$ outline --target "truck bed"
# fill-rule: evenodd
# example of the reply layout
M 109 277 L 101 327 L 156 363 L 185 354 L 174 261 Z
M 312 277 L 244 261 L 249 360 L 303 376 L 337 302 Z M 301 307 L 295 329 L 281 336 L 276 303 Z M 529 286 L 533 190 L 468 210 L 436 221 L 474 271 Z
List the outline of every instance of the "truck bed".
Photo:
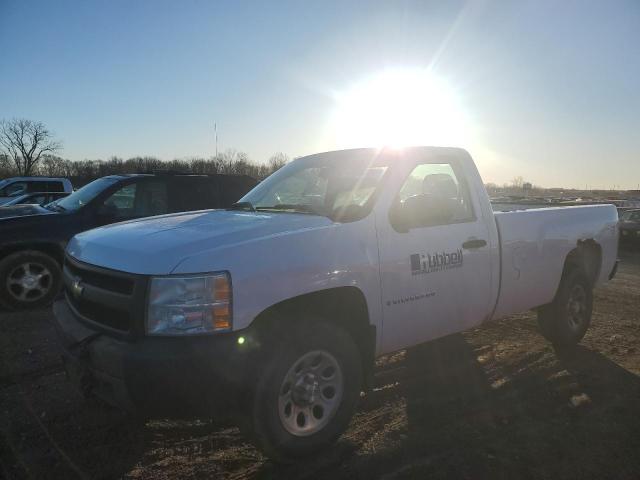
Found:
M 600 247 L 601 255 L 600 267 L 594 280 L 596 286 L 607 280 L 615 264 L 618 238 L 617 226 L 618 218 L 616 207 L 612 205 L 591 205 L 585 206 L 548 208 L 494 213 L 500 240 L 500 281 L 499 292 L 493 318 L 497 318 L 505 315 L 534 308 L 551 302 L 558 287 L 566 257 L 581 241 L 592 240 Z

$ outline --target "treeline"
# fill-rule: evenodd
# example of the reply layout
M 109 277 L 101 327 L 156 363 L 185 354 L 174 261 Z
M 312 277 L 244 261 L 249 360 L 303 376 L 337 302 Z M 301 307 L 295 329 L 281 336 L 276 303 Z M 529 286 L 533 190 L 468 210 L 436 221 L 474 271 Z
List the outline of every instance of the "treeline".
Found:
M 76 188 L 81 186 L 97 178 L 108 175 L 134 173 L 150 173 L 164 171 L 197 174 L 237 174 L 248 175 L 261 181 L 288 162 L 288 157 L 282 153 L 276 153 L 265 163 L 258 163 L 251 161 L 245 153 L 233 150 L 229 150 L 215 157 L 205 158 L 177 159 L 166 161 L 150 156 L 125 159 L 117 157 L 112 157 L 107 160 L 89 160 L 73 161 L 53 155 L 43 155 L 30 173 L 34 175 L 70 178 Z M 18 170 L 13 162 L 6 156 L 0 154 L 0 179 L 19 175 Z

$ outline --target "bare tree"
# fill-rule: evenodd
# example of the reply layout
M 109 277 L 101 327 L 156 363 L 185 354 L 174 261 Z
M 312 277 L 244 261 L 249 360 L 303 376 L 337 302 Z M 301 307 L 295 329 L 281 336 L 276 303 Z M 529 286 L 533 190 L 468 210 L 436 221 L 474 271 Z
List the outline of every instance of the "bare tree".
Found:
M 0 153 L 0 178 L 11 176 L 11 172 L 12 172 L 14 168 L 8 156 L 4 153 Z
M 514 177 L 511 183 L 511 186 L 514 188 L 518 188 L 518 189 L 522 188 L 524 181 L 523 177 L 521 176 L 516 176 L 518 177 Z
M 67 177 L 71 176 L 71 166 L 69 161 L 57 156 L 49 154 L 43 154 L 40 163 L 36 169 L 37 173 L 43 175 L 51 177 Z
M 61 143 L 55 140 L 51 131 L 41 122 L 37 122 L 26 119 L 14 119 L 9 121 L 5 120 L 0 122 L 0 144 L 5 152 L 15 164 L 18 174 L 27 176 L 31 174 L 43 154 L 53 154 L 61 149 Z
M 281 152 L 277 152 L 269 158 L 268 163 L 271 172 L 275 172 L 281 168 L 289 162 L 289 157 L 285 154 Z

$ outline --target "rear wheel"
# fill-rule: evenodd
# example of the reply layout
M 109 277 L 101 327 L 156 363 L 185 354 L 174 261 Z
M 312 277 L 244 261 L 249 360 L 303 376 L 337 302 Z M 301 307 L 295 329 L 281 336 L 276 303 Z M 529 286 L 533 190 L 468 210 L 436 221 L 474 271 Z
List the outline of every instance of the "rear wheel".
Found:
M 592 293 L 592 286 L 587 276 L 580 267 L 575 266 L 569 268 L 562 277 L 560 285 L 552 303 L 538 309 L 538 321 L 542 334 L 557 347 L 569 347 L 574 346 L 584 337 L 591 322 L 593 298 Z
M 7 256 L 0 263 L 0 302 L 8 308 L 16 310 L 32 308 L 38 308 L 48 305 L 55 297 L 60 289 L 61 277 L 60 266 L 53 258 L 46 254 L 38 251 L 21 251 Z
M 285 337 L 278 348 L 273 348 L 273 355 L 263 371 L 255 392 L 252 410 L 252 424 L 257 443 L 270 457 L 280 460 L 311 454 L 331 444 L 346 428 L 359 400 L 362 384 L 362 367 L 357 347 L 349 335 L 337 326 L 313 322 L 294 327 L 293 335 Z

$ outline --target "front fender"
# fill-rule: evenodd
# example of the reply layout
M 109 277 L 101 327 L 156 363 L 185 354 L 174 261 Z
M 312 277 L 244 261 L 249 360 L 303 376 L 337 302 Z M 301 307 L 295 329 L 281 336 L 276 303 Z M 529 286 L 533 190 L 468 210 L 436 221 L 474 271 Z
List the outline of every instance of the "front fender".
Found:
M 298 231 L 261 239 L 239 246 L 230 246 L 190 257 L 177 266 L 173 274 L 228 270 L 232 278 L 234 330 L 247 328 L 259 314 L 274 305 L 294 297 L 323 290 L 340 287 L 357 287 L 364 295 L 369 313 L 370 323 L 375 326 L 379 336 L 382 331 L 378 253 L 374 221 L 371 216 L 356 222 L 342 224 L 334 223 L 319 229 Z

